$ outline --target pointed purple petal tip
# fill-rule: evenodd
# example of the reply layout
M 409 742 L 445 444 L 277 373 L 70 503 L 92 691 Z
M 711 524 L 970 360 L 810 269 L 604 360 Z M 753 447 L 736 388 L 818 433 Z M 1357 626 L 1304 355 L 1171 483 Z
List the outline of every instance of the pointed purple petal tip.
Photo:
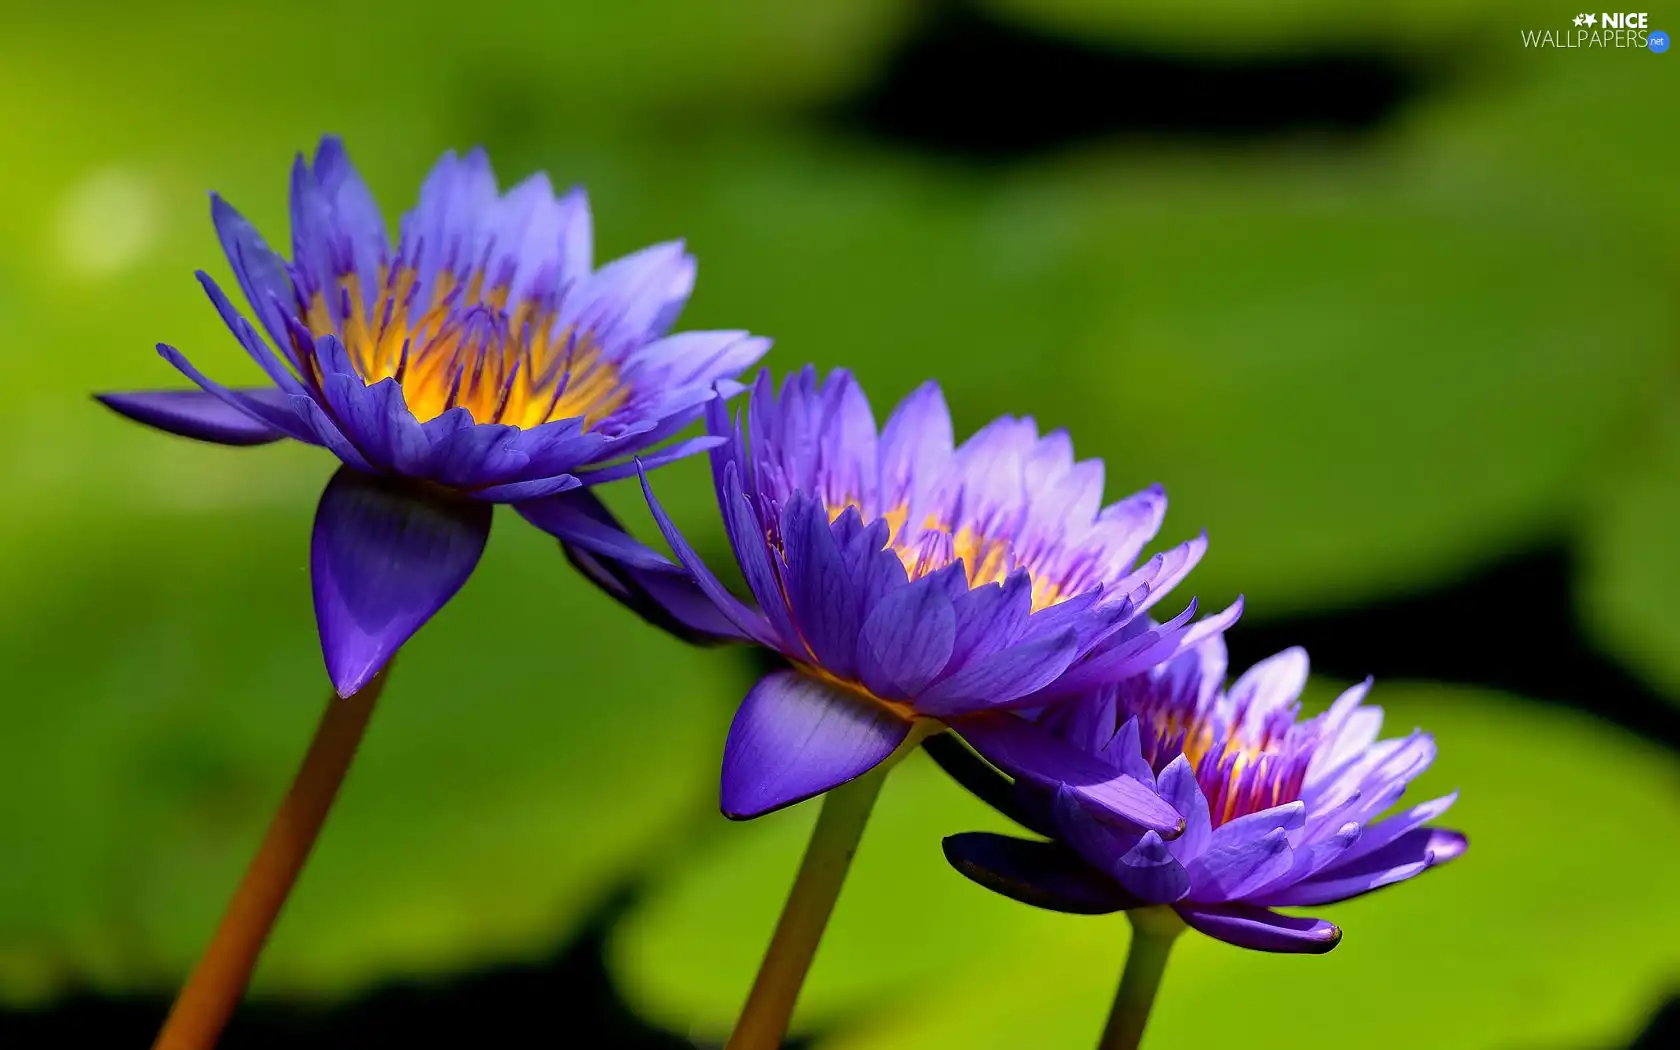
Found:
M 1052 842 L 1036 842 L 988 832 L 969 832 L 946 837 L 942 843 L 943 852 L 954 869 L 977 884 L 1009 898 L 1034 907 L 1072 914 L 1106 914 L 1139 906 L 1144 903 L 1062 845 Z
M 912 724 L 883 707 L 801 672 L 786 669 L 766 676 L 749 691 L 731 725 L 725 746 L 719 807 L 730 820 L 751 819 L 818 795 L 860 776 L 886 760 L 909 735 Z
M 1241 904 L 1228 904 L 1202 907 L 1181 905 L 1176 909 L 1188 925 L 1211 937 L 1242 948 L 1282 954 L 1324 954 L 1334 949 L 1342 940 L 1342 932 L 1337 926 L 1322 919 L 1284 915 L 1264 908 Z
M 460 589 L 479 561 L 490 531 L 492 508 L 488 503 L 441 498 L 345 467 L 330 480 L 318 507 L 310 550 L 314 601 L 324 658 L 336 692 L 346 699 L 364 687 L 389 661 L 396 651 Z
M 104 393 L 94 395 L 95 400 L 126 418 L 169 433 L 202 441 L 231 446 L 250 446 L 271 443 L 285 436 L 282 432 L 250 416 L 210 393 L 197 390 L 159 390 L 152 391 Z
M 1466 852 L 1469 844 L 1467 835 L 1458 831 L 1447 829 L 1436 829 L 1431 841 L 1429 855 L 1430 867 L 1438 866 L 1455 859 Z

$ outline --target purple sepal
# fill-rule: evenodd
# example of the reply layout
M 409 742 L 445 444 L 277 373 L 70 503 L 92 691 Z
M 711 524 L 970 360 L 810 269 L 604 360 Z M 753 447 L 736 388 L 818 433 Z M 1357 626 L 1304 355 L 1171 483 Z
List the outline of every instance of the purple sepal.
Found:
M 1062 741 L 1024 718 L 1009 713 L 991 712 L 951 720 L 951 726 L 986 759 L 1017 778 L 1023 778 L 1049 790 L 1065 784 L 1074 795 L 1111 819 L 1161 833 L 1165 837 L 1175 837 L 1186 828 L 1182 816 L 1147 786 Z
M 1060 843 L 1031 841 L 988 832 L 968 832 L 947 837 L 942 841 L 946 858 L 956 870 L 979 885 L 1020 902 L 1043 909 L 1074 914 L 1105 914 L 1137 907 L 1145 904 L 1088 865 L 1082 858 Z
M 490 531 L 493 509 L 491 504 L 456 498 L 341 466 L 324 491 L 316 513 L 311 549 L 314 602 L 323 651 L 330 677 L 340 696 L 349 697 L 365 685 L 412 635 L 460 589 L 478 563 Z
M 473 499 L 495 503 L 516 503 L 550 497 L 578 489 L 582 483 L 576 476 L 563 474 L 558 476 L 498 484 L 462 493 Z
M 260 421 L 294 439 L 313 444 L 321 444 L 311 426 L 304 422 L 297 410 L 293 396 L 282 396 L 279 390 L 258 389 L 247 392 L 230 389 L 205 376 L 175 348 L 159 343 L 157 349 L 160 355 L 207 393 L 221 400 L 230 407 Z
M 578 478 L 584 485 L 597 485 L 636 476 L 639 469 L 654 469 L 711 449 L 720 444 L 722 439 L 709 435 L 704 435 L 676 443 L 651 453 L 618 463 L 576 472 Z
M 721 809 L 729 819 L 749 819 L 823 793 L 864 773 L 886 759 L 909 734 L 912 723 L 879 704 L 799 671 L 783 670 L 766 675 L 748 692 L 732 723 L 725 746 L 721 786 Z
M 1341 931 L 1331 923 L 1319 919 L 1284 915 L 1261 908 L 1238 904 L 1212 906 L 1179 905 L 1176 910 L 1189 926 L 1209 936 L 1243 948 L 1276 953 L 1322 954 L 1336 947 L 1341 938 Z
M 1021 787 L 981 757 L 953 731 L 931 734 L 921 746 L 943 771 L 974 796 L 1023 827 L 1047 838 L 1055 838 L 1056 830 L 1044 793 L 1028 787 Z
M 675 568 L 671 560 L 633 538 L 589 488 L 571 490 L 554 496 L 517 504 L 514 509 L 530 523 L 569 546 L 580 548 L 627 567 L 655 569 Z
M 1115 880 L 1129 893 L 1148 904 L 1169 903 L 1183 898 L 1189 886 L 1187 871 L 1156 831 L 1120 830 L 1093 814 L 1089 803 L 1064 785 L 1056 787 L 1051 804 L 1052 818 L 1057 828 L 1057 838 L 1066 843 L 1089 863 Z
M 685 538 L 654 495 L 644 470 L 640 475 L 641 486 L 651 514 L 681 565 L 689 574 L 695 585 L 741 635 L 769 648 L 776 648 L 774 636 L 763 616 L 748 607 L 726 589 Z
M 694 585 L 692 579 L 681 568 L 662 570 L 629 568 L 606 561 L 588 551 L 561 543 L 562 552 L 570 564 L 603 591 L 645 622 L 693 645 L 709 646 L 746 641 Z
M 1411 878 L 1461 855 L 1467 848 L 1467 838 L 1461 833 L 1447 829 L 1424 827 L 1406 833 L 1385 847 L 1347 864 L 1334 865 L 1316 877 L 1267 896 L 1264 903 L 1284 906 L 1315 906 L 1347 900 Z
M 214 394 L 200 390 L 159 390 L 94 395 L 96 400 L 125 417 L 169 433 L 202 441 L 231 446 L 249 446 L 270 443 L 285 437 L 284 433 Z M 279 392 L 266 388 L 233 391 L 242 398 L 266 398 Z M 275 409 L 289 411 L 283 402 L 269 400 Z
M 645 621 L 698 646 L 749 640 L 719 611 L 686 571 L 632 537 L 590 489 L 584 488 L 514 507 L 528 521 L 559 539 L 564 555 L 584 576 Z

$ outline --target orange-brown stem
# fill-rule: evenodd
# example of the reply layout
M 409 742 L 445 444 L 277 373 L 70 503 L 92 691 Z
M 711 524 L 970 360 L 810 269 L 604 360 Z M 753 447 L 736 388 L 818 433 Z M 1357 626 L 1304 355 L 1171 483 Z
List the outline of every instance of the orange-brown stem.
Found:
M 243 995 L 264 945 L 317 838 L 358 747 L 389 672 L 389 665 L 350 699 L 330 699 L 304 759 L 257 852 L 248 867 L 206 951 L 179 994 L 153 1046 L 153 1050 L 212 1050 Z

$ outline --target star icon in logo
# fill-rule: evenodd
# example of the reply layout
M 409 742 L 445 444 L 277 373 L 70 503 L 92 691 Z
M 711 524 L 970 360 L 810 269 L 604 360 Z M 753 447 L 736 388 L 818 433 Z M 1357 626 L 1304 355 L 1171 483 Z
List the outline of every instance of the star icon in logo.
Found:
M 1589 13 L 1584 15 L 1585 22 L 1590 27 L 1594 26 L 1597 21 L 1597 16 Z
M 1582 14 L 1579 14 L 1573 18 L 1573 24 L 1576 26 L 1582 26 L 1586 21 L 1586 15 Z

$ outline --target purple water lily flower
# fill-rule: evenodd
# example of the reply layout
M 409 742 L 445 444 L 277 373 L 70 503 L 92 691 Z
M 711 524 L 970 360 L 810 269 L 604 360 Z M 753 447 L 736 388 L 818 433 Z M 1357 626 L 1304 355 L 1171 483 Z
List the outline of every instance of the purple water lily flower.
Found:
M 1451 794 L 1384 816 L 1435 757 L 1434 740 L 1422 731 L 1380 742 L 1381 710 L 1363 704 L 1369 682 L 1350 688 L 1323 714 L 1301 721 L 1298 699 L 1308 677 L 1307 655 L 1297 647 L 1260 662 L 1224 691 L 1226 656 L 1223 640 L 1215 635 L 1155 669 L 1039 714 L 1031 732 L 1050 732 L 1091 759 L 1154 787 L 1186 821 L 1183 835 L 1169 843 L 1153 832 L 1119 830 L 1071 787 L 1042 788 L 1046 770 L 1003 767 L 1018 776 L 1012 790 L 1000 791 L 958 760 L 946 767 L 1017 820 L 1052 840 L 1039 843 L 991 833 L 965 833 L 945 839 L 946 856 L 959 871 L 981 884 L 1026 903 L 1061 911 L 1091 914 L 1168 904 L 1188 926 L 1235 945 L 1270 952 L 1321 953 L 1336 947 L 1342 932 L 1326 920 L 1283 915 L 1273 908 L 1328 905 L 1406 880 L 1464 853 L 1468 840 L 1458 832 L 1428 825 L 1456 800 Z
M 1008 708 L 1038 706 L 1085 689 L 1087 681 L 1142 671 L 1185 645 L 1195 605 L 1162 624 L 1144 614 L 1196 564 L 1206 544 L 1200 537 L 1136 564 L 1160 525 L 1166 499 L 1157 487 L 1103 507 L 1101 462 L 1076 462 L 1066 433 L 1039 434 L 1031 419 L 1000 418 L 956 449 L 944 396 L 932 382 L 910 394 L 879 430 L 864 394 L 850 374 L 837 370 L 820 383 L 808 367 L 776 389 L 763 372 L 751 395 L 749 429 L 716 402 L 707 409 L 716 493 L 733 550 L 755 603 L 747 604 L 726 590 L 677 529 L 643 478 L 649 505 L 690 586 L 665 577 L 658 593 L 635 591 L 695 634 L 754 644 L 781 654 L 793 667 L 768 674 L 747 693 L 728 734 L 721 780 L 725 815 L 746 819 L 816 795 L 868 772 L 894 753 L 919 723 L 954 727 L 978 747 L 1028 751 L 1050 764 L 1080 797 L 1117 820 L 1176 834 L 1181 817 L 1136 780 L 1082 755 L 1049 732 L 1007 733 L 1019 721 Z M 624 598 L 629 574 L 659 581 L 660 558 L 625 537 L 588 498 L 565 494 L 525 510 L 601 567 L 595 578 Z M 1236 607 L 1200 626 L 1214 631 L 1236 615 Z
M 159 352 L 200 389 L 103 394 L 98 399 L 125 416 L 175 434 L 227 445 L 256 445 L 287 438 L 329 448 L 344 464 L 323 492 L 314 527 L 311 558 L 315 605 L 326 665 L 340 695 L 354 694 L 465 583 L 487 542 L 494 502 L 518 504 L 635 472 L 634 459 L 696 419 L 705 403 L 766 352 L 769 342 L 734 330 L 668 334 L 692 288 L 696 265 L 680 243 L 665 243 L 594 268 L 590 210 L 581 188 L 556 198 L 545 174 L 535 174 L 502 195 L 484 152 L 446 153 L 422 185 L 417 207 L 402 217 L 396 247 L 389 244 L 384 218 L 337 138 L 326 137 L 310 163 L 298 156 L 291 180 L 292 259 L 280 258 L 232 207 L 213 195 L 211 215 L 233 273 L 272 346 L 204 273 L 197 275 L 225 323 L 269 378 L 265 386 L 229 388 L 206 377 L 171 345 Z M 650 467 L 708 447 L 704 437 L 642 456 Z

